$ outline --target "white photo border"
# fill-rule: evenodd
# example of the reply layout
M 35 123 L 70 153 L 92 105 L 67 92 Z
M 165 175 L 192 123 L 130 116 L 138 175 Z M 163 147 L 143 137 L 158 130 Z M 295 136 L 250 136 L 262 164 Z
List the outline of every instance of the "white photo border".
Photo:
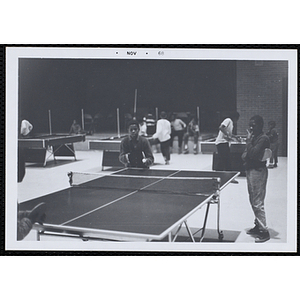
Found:
M 6 165 L 5 176 L 6 180 L 5 205 L 5 251 L 12 251 L 24 250 L 31 251 L 37 250 L 44 251 L 152 251 L 204 252 L 212 252 L 216 253 L 255 252 L 265 253 L 270 252 L 288 252 L 292 253 L 297 251 L 297 187 L 298 179 L 297 160 L 297 128 L 298 88 L 297 49 L 250 49 L 232 48 L 228 49 L 218 48 L 179 48 L 159 47 L 155 48 L 131 47 L 53 47 L 13 47 L 7 46 L 6 51 L 6 141 Z M 206 243 L 201 244 L 183 243 L 127 243 L 105 242 L 99 250 L 99 243 L 46 242 L 42 241 L 38 242 L 16 241 L 17 212 L 17 145 L 18 103 L 18 58 L 53 58 L 130 59 L 172 59 L 231 60 L 288 60 L 288 187 L 287 194 L 288 204 L 287 243 L 267 243 L 253 246 L 249 244 L 228 244 L 216 243 L 212 244 Z M 136 52 L 137 54 L 133 56 L 127 52 Z

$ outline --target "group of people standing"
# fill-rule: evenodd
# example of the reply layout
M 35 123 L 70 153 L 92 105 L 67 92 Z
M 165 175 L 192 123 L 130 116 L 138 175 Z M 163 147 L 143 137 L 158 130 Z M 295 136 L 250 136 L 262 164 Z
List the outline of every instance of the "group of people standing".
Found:
M 196 118 L 192 116 L 192 118 L 188 124 L 187 126 L 185 122 L 184 122 L 175 114 L 173 114 L 171 118 L 171 126 L 172 130 L 171 135 L 171 141 L 170 146 L 172 151 L 173 147 L 173 143 L 174 137 L 178 136 L 178 154 L 182 154 L 182 144 L 184 144 L 183 147 L 184 154 L 188 154 L 189 153 L 189 149 L 188 142 L 190 137 L 194 138 L 193 139 L 194 146 L 193 147 L 194 154 L 198 153 L 199 128 L 198 122 Z
M 194 154 L 198 154 L 199 125 L 196 118 L 192 117 L 189 123 L 187 124 L 174 113 L 170 116 L 170 121 L 166 112 L 162 111 L 160 115 L 160 119 L 156 122 L 152 114 L 148 114 L 139 124 L 140 129 L 139 134 L 140 135 L 148 138 L 151 146 L 155 146 L 157 150 L 161 152 L 164 158 L 166 164 L 169 164 L 170 160 L 171 153 L 174 151 L 173 146 L 174 138 L 177 137 L 178 139 L 178 154 L 182 153 L 187 154 L 189 153 L 188 141 L 190 137 L 193 137 L 194 145 Z
M 131 137 L 130 129 L 131 131 L 131 126 L 138 127 L 138 131 L 137 140 L 144 140 L 143 138 L 139 138 L 139 136 L 146 138 L 151 148 L 152 146 L 158 148 L 162 155 L 167 166 L 170 162 L 171 153 L 173 152 L 173 142 L 175 137 L 178 136 L 178 154 L 181 154 L 183 150 L 185 154 L 189 153 L 188 142 L 190 136 L 192 136 L 194 140 L 194 154 L 198 153 L 198 147 L 199 127 L 196 119 L 192 118 L 188 125 L 174 114 L 171 115 L 170 121 L 168 120 L 168 116 L 166 112 L 162 111 L 160 115 L 160 119 L 156 122 L 152 114 L 149 114 L 139 122 L 134 119 L 128 123 L 129 137 L 133 143 L 135 139 L 133 134 Z M 123 148 L 124 144 L 121 144 L 121 153 L 122 153 L 130 150 L 125 146 L 126 151 Z M 126 160 L 122 154 L 120 157 L 120 161 L 124 163 Z M 132 165 L 132 161 L 130 164 L 127 163 L 126 165 Z M 148 152 L 148 148 L 144 152 Z

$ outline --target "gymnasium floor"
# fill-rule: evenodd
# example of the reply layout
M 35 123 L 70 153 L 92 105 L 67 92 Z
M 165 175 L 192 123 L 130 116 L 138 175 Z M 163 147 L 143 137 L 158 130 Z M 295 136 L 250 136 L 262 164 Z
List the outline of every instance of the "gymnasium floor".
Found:
M 100 172 L 109 173 L 110 171 L 106 169 L 101 172 L 102 151 L 93 151 L 79 150 L 85 148 L 83 143 L 76 143 L 76 152 L 77 162 L 71 159 L 59 161 L 55 165 L 52 160 L 44 167 L 28 164 L 23 182 L 18 184 L 18 201 L 21 202 L 57 191 L 69 187 L 67 174 L 69 171 L 90 172 Z M 238 177 L 239 184 L 231 184 L 224 189 L 221 193 L 221 213 L 220 226 L 224 233 L 234 236 L 232 243 L 250 243 L 254 244 L 254 238 L 246 234 L 246 230 L 253 226 L 253 214 L 249 204 L 246 181 L 246 177 Z M 287 239 L 287 157 L 279 157 L 279 168 L 269 170 L 266 201 L 265 205 L 267 217 L 267 221 L 270 232 L 271 238 L 267 243 L 286 243 Z M 211 170 L 212 162 L 212 154 L 171 154 L 171 158 L 170 165 L 164 165 L 163 156 L 159 153 L 154 153 L 155 159 L 155 165 L 151 167 L 154 169 L 176 169 L 199 170 Z M 191 228 L 197 228 L 201 227 L 204 209 L 201 209 L 188 219 L 188 223 Z M 216 227 L 216 205 L 213 205 L 210 211 L 207 227 L 207 233 L 210 234 Z M 24 240 L 31 241 L 36 241 L 36 233 L 33 231 Z

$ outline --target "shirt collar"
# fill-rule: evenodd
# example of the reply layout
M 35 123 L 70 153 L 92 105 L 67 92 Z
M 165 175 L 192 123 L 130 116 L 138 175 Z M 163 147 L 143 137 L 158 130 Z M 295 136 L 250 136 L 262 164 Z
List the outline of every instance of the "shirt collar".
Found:
M 129 140 L 132 141 L 133 139 L 129 134 Z M 139 134 L 137 137 L 137 142 L 139 140 L 140 136 Z

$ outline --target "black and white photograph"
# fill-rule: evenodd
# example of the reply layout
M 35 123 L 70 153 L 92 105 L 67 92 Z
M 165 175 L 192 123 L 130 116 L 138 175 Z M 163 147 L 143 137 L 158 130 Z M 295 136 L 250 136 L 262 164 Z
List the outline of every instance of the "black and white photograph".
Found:
M 138 251 L 153 252 L 162 251 L 216 253 L 297 253 L 297 49 L 281 48 L 211 48 L 170 46 L 147 47 L 141 46 L 113 47 L 23 46 L 6 48 L 6 146 L 6 150 L 5 246 L 7 251 Z

